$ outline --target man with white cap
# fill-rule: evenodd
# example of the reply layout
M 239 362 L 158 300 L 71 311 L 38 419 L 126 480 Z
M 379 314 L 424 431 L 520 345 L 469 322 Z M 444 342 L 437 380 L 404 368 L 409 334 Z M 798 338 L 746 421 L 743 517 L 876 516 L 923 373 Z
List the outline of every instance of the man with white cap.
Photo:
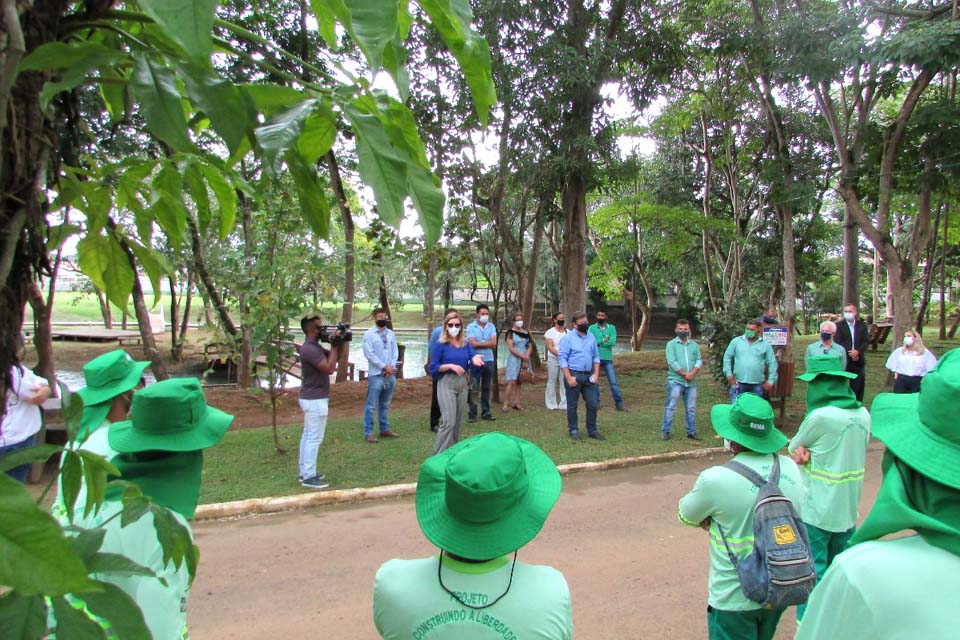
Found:
M 840 554 L 814 590 L 797 636 L 798 640 L 854 638 L 948 638 L 960 627 L 960 613 L 957 597 L 960 592 L 960 422 L 955 418 L 960 401 L 960 348 L 944 354 L 935 370 L 924 377 L 919 394 L 879 394 L 872 403 L 873 434 L 886 445 L 883 461 L 883 480 L 873 508 L 852 539 L 849 548 Z
M 561 573 L 550 567 L 517 562 L 517 550 L 536 537 L 561 492 L 561 478 L 553 461 L 532 443 L 501 433 L 485 433 L 463 441 L 426 460 L 420 472 L 416 497 L 416 513 L 423 534 L 440 549 L 439 555 L 415 560 L 390 560 L 377 571 L 373 597 L 374 621 L 381 636 L 386 639 L 419 638 L 468 640 L 494 637 L 516 638 L 571 639 L 573 634 L 569 587 Z

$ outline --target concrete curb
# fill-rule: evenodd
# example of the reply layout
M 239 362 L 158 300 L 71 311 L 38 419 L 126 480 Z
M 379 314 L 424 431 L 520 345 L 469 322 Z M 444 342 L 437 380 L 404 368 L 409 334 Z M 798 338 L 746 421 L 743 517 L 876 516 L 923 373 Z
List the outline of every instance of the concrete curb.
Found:
M 415 494 L 417 483 L 407 483 L 366 488 L 357 488 L 236 501 L 199 505 L 196 510 L 195 521 L 203 521 L 263 514 L 279 513 L 318 506 L 407 496 Z M 594 462 L 573 463 L 558 466 L 561 475 L 565 475 L 625 468 L 658 463 L 697 459 L 723 452 L 724 448 L 708 448 Z

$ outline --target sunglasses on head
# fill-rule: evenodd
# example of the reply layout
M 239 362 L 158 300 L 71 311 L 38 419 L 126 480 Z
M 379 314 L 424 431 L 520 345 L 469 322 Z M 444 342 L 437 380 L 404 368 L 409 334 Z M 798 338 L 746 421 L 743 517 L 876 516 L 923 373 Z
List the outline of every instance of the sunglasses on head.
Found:
M 461 323 L 448 323 L 446 326 L 449 328 L 456 328 L 461 327 Z

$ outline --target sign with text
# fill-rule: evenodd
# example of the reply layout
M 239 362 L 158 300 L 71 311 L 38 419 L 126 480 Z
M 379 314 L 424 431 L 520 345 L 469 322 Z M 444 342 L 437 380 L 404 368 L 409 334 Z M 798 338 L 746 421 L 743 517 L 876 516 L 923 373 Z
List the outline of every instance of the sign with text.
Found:
M 763 328 L 763 334 L 764 340 L 771 344 L 774 347 L 784 347 L 788 345 L 789 331 L 786 326 L 768 326 Z

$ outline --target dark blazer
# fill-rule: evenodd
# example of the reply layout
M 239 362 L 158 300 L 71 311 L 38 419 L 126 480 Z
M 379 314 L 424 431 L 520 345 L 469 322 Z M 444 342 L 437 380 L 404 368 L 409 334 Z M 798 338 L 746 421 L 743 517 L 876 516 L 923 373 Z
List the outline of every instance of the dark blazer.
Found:
M 862 319 L 856 318 L 854 330 L 855 336 L 851 337 L 849 327 L 846 321 L 842 319 L 836 323 L 837 330 L 833 340 L 847 351 L 854 349 L 860 351 L 860 357 L 859 361 L 854 361 L 848 357 L 846 368 L 847 371 L 861 371 L 865 366 L 865 356 L 870 343 L 869 329 L 866 323 Z

